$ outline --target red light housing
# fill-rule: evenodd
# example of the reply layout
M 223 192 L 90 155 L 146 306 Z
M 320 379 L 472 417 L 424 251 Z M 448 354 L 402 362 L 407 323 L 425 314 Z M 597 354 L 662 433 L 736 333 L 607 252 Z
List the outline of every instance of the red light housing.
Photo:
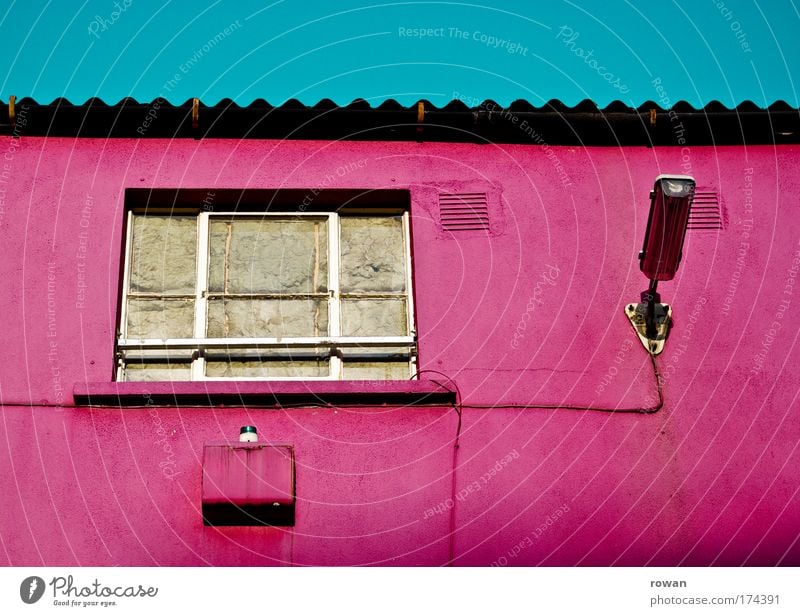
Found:
M 654 189 L 651 193 L 651 203 L 643 248 L 640 254 L 640 269 L 650 280 L 665 281 L 673 279 L 680 263 L 690 209 L 695 189 L 695 181 L 691 176 L 669 175 L 659 175 L 656 179 Z

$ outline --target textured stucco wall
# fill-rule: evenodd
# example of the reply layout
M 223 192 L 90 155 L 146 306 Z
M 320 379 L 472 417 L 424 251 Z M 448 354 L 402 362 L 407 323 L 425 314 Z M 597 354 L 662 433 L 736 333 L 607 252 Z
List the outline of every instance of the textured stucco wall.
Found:
M 0 563 L 18 565 L 444 564 L 452 548 L 458 565 L 800 564 L 798 353 L 795 315 L 800 297 L 791 283 L 800 234 L 796 195 L 800 193 L 800 151 L 797 147 L 607 148 L 425 144 L 41 139 L 24 137 L 13 148 L 3 141 L 0 228 L 6 246 L 0 266 L 4 361 L 0 365 L 0 494 Z M 457 381 L 466 404 L 580 404 L 646 406 L 654 404 L 653 376 L 645 351 L 635 339 L 622 310 L 647 285 L 636 260 L 646 221 L 649 190 L 657 173 L 693 173 L 700 187 L 720 191 L 729 225 L 720 233 L 689 232 L 679 277 L 659 289 L 674 309 L 675 326 L 660 363 L 664 377 L 665 407 L 655 415 L 510 408 L 465 408 L 457 474 L 454 537 L 450 543 L 451 473 L 456 414 L 440 408 L 242 410 L 238 409 L 91 409 L 70 407 L 74 382 L 111 380 L 119 282 L 124 188 L 131 187 L 311 187 L 410 188 L 420 366 L 446 373 Z M 245 423 L 257 425 L 263 438 L 296 445 L 298 501 L 296 528 L 203 528 L 199 511 L 202 444 L 234 437 Z M 493 224 L 491 233 L 449 237 L 438 228 L 437 193 L 487 191 Z

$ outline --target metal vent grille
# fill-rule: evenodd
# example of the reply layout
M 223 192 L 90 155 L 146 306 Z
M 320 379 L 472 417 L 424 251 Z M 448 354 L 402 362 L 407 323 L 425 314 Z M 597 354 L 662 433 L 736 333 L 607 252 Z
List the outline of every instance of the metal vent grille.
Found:
M 710 231 L 723 229 L 723 220 L 719 195 L 717 192 L 710 190 L 696 190 L 690 210 L 687 228 L 691 230 L 708 230 Z
M 440 221 L 443 229 L 450 232 L 465 231 L 490 231 L 490 223 L 487 197 L 486 193 L 441 193 L 439 199 Z

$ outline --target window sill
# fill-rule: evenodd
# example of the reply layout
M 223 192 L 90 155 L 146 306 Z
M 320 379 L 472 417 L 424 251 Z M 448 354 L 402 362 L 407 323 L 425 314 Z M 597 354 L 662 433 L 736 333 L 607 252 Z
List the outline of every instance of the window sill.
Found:
M 441 405 L 455 403 L 455 392 L 431 380 L 405 380 L 401 381 L 226 381 L 170 382 L 98 382 L 76 383 L 73 389 L 74 403 L 79 406 L 139 407 L 144 406 L 252 406 L 256 407 L 323 406 Z

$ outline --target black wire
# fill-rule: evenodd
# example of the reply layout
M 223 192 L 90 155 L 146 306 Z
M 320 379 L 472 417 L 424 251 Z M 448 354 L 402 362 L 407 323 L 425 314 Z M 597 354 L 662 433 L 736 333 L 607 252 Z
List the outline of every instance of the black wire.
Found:
M 462 399 L 460 389 L 455 381 L 445 373 L 435 370 L 427 369 L 419 371 L 410 378 L 415 378 L 421 374 L 431 373 L 445 377 L 453 387 L 453 391 L 456 395 L 455 403 L 432 403 L 425 406 L 453 408 L 459 416 L 458 437 L 461 430 L 461 412 L 465 408 L 502 409 L 524 409 L 528 408 L 576 410 L 623 413 L 636 413 L 651 414 L 660 410 L 664 403 L 662 387 L 662 381 L 654 355 L 649 354 L 653 369 L 658 397 L 657 405 L 650 407 L 633 407 L 625 408 L 584 405 L 529 403 L 490 404 L 478 404 L 464 403 Z M 276 410 L 296 408 L 340 408 L 331 403 L 322 403 L 264 404 L 254 403 L 216 404 L 154 404 L 94 404 L 90 403 L 77 405 L 73 404 L 38 403 L 27 401 L 0 401 L 0 407 L 10 406 L 56 408 L 85 408 L 130 409 L 151 408 L 155 406 L 162 408 L 169 407 L 192 409 L 225 408 L 240 409 L 265 409 Z M 346 407 L 354 407 L 375 408 L 375 403 L 356 403 L 342 405 Z M 436 381 L 432 381 L 444 388 L 445 385 Z
M 456 395 L 457 413 L 466 408 L 501 409 L 523 409 L 527 408 L 576 410 L 623 413 L 636 413 L 649 414 L 657 412 L 662 408 L 664 403 L 662 387 L 662 381 L 655 356 L 648 353 L 652 365 L 658 398 L 657 405 L 650 407 L 630 407 L 626 408 L 593 406 L 589 405 L 555 404 L 531 403 L 489 404 L 478 404 L 464 403 L 461 397 L 460 391 L 455 381 L 444 373 L 434 370 L 421 370 L 415 376 L 426 372 L 435 373 L 445 377 L 453 384 Z
M 445 377 L 452 385 L 455 391 L 456 397 L 453 407 L 457 414 L 458 421 L 453 453 L 451 494 L 452 505 L 450 509 L 448 556 L 447 566 L 452 566 L 455 558 L 454 541 L 456 526 L 455 516 L 457 455 L 460 444 L 460 438 L 462 427 L 462 418 L 463 408 L 484 408 L 488 409 L 509 408 L 524 408 L 557 409 L 625 413 L 633 412 L 646 414 L 655 413 L 663 407 L 662 382 L 654 354 L 648 353 L 652 364 L 658 397 L 658 402 L 654 407 L 638 408 L 615 408 L 557 404 L 507 404 L 493 405 L 463 404 L 460 390 L 457 383 L 448 375 L 440 371 L 428 369 L 419 371 L 410 378 L 415 378 L 421 374 L 428 373 L 436 374 Z M 443 385 L 435 381 L 438 385 Z
M 460 389 L 454 379 L 448 375 L 440 371 L 431 369 L 426 369 L 418 371 L 410 377 L 410 380 L 415 378 L 424 373 L 436 374 L 447 379 L 452 386 L 455 394 L 455 400 L 452 404 L 453 409 L 457 415 L 457 426 L 453 449 L 453 455 L 451 471 L 451 500 L 452 504 L 450 508 L 449 523 L 448 558 L 447 566 L 452 566 L 455 558 L 455 553 L 454 542 L 456 521 L 455 519 L 456 509 L 455 505 L 457 484 L 456 477 L 456 472 L 458 465 L 458 451 L 460 447 L 460 437 L 462 429 L 463 410 L 461 404 L 462 399 Z M 432 381 L 443 387 L 445 386 L 437 381 Z
M 480 408 L 491 409 L 495 408 L 522 409 L 527 408 L 577 410 L 582 411 L 593 411 L 617 413 L 630 413 L 651 414 L 657 412 L 663 407 L 664 403 L 662 387 L 662 381 L 654 355 L 648 353 L 652 364 L 658 397 L 658 401 L 655 406 L 642 408 L 638 407 L 619 408 L 617 407 L 604 407 L 585 405 L 545 404 L 536 403 L 524 404 L 505 404 L 489 405 L 462 403 L 461 408 Z
M 418 377 L 419 375 L 427 373 L 436 374 L 447 379 L 452 386 L 455 394 L 455 402 L 449 405 L 454 409 L 458 416 L 458 423 L 456 437 L 454 446 L 457 450 L 459 446 L 459 440 L 461 432 L 462 420 L 462 398 L 460 390 L 455 380 L 448 375 L 440 371 L 431 369 L 424 369 L 417 372 L 408 379 L 412 380 Z M 432 380 L 435 384 L 445 387 L 443 384 Z
M 622 413 L 636 413 L 651 414 L 660 410 L 664 403 L 662 387 L 662 381 L 654 355 L 649 354 L 653 370 L 659 402 L 654 407 L 638 408 L 616 408 L 558 404 L 500 404 L 496 405 L 464 404 L 458 384 L 452 377 L 438 370 L 426 369 L 417 371 L 410 379 L 416 378 L 423 374 L 434 374 L 444 377 L 452 386 L 455 399 L 451 404 L 432 404 L 427 406 L 449 406 L 457 413 L 457 427 L 454 441 L 451 474 L 451 501 L 449 526 L 448 559 L 447 566 L 452 566 L 455 558 L 455 549 L 454 542 L 456 527 L 456 473 L 458 465 L 458 454 L 463 423 L 463 408 L 474 408 L 497 409 L 520 408 L 557 409 Z M 336 408 L 331 403 L 308 403 L 261 405 L 255 404 L 246 404 L 242 401 L 242 405 L 210 405 L 217 408 L 273 409 L 277 410 L 295 408 Z M 0 407 L 11 406 L 80 408 L 84 407 L 42 403 L 17 403 L 0 401 Z M 84 405 L 91 408 L 140 409 L 162 406 L 157 404 L 137 405 L 90 405 Z M 209 408 L 209 405 L 189 405 L 185 406 L 177 404 L 175 408 Z M 349 407 L 374 407 L 376 404 L 348 404 Z M 432 381 L 440 386 L 445 387 L 441 382 Z

